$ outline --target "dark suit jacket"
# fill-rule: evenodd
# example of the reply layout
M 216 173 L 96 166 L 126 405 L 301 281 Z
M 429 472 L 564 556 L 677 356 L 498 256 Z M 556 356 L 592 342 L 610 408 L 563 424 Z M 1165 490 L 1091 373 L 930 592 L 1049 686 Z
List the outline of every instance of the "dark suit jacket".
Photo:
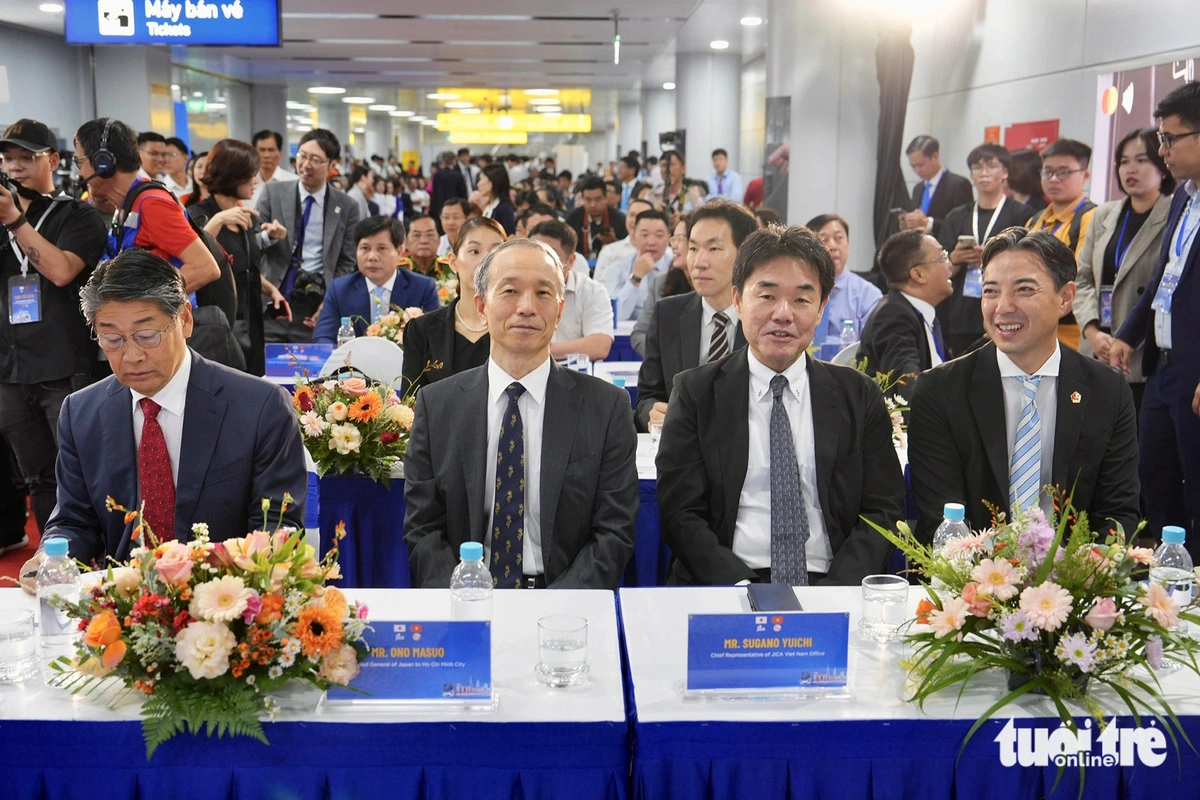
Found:
M 578 238 L 576 251 L 583 254 L 583 240 L 584 232 L 582 227 L 586 214 L 586 210 L 582 205 L 572 210 L 567 216 L 565 221 L 575 232 Z M 628 235 L 625 214 L 617 209 L 609 207 L 608 212 L 609 222 L 616 236 L 616 241 L 623 239 Z M 591 254 L 594 259 L 598 251 Z
M 461 301 L 457 298 L 448 305 L 414 320 L 405 327 L 404 337 L 403 388 L 407 392 L 487 363 L 489 335 L 485 333 L 481 340 L 485 342 L 481 347 L 482 356 L 478 363 L 458 364 L 455 359 L 455 306 Z
M 351 317 L 356 336 L 363 336 L 372 318 L 372 299 L 370 293 L 371 289 L 363 273 L 357 273 L 336 279 L 326 293 L 325 301 L 313 333 L 312 342 L 317 343 L 336 343 L 341 317 Z M 434 311 L 440 308 L 436 283 L 433 279 L 398 267 L 389 305 L 398 308 L 419 307 L 426 311 Z
M 893 380 L 898 380 L 905 374 L 917 375 L 931 368 L 932 358 L 924 319 L 918 309 L 898 290 L 892 289 L 878 302 L 863 329 L 858 358 L 867 358 L 867 375 L 891 372 Z M 914 376 L 895 386 L 895 391 L 906 399 L 910 398 L 916 381 Z
M 210 362 L 189 350 L 192 365 L 186 400 L 176 495 L 175 534 L 180 541 L 190 540 L 192 523 L 207 522 L 214 542 L 275 525 L 284 493 L 293 498 L 284 516 L 285 524 L 303 529 L 307 479 L 300 433 L 288 395 L 276 385 Z M 106 511 L 106 496 L 133 510 L 139 501 L 137 458 L 133 428 L 132 394 L 112 376 L 67 397 L 58 421 L 59 455 L 56 469 L 58 503 L 48 523 L 46 536 L 63 536 L 70 540 L 71 557 L 86 561 L 110 556 L 125 561 L 131 549 L 132 523 L 126 525 L 121 514 Z M 264 520 L 263 498 L 271 499 L 271 510 Z
M 694 292 L 661 299 L 655 304 L 646 336 L 644 358 L 638 374 L 638 397 L 635 419 L 640 432 L 648 431 L 649 414 L 655 402 L 668 402 L 675 377 L 679 373 L 697 367 L 700 362 L 701 332 L 703 310 L 701 297 Z M 731 349 L 736 350 L 747 345 L 739 322 Z
M 492 211 L 491 218 L 501 225 L 510 237 L 515 234 L 515 229 L 516 213 L 512 203 L 502 199 Z
M 261 219 L 267 221 L 277 219 L 287 228 L 287 234 L 283 239 L 275 240 L 262 252 L 260 270 L 276 287 L 281 284 L 289 267 L 299 228 L 299 181 L 271 182 L 264 186 L 257 207 Z M 336 277 L 353 273 L 356 269 L 355 242 L 352 235 L 354 228 L 361 219 L 358 204 L 343 192 L 327 184 L 324 205 L 323 228 L 324 277 L 327 289 Z
M 657 455 L 658 489 L 663 536 L 675 556 L 671 582 L 727 585 L 758 578 L 731 550 L 748 461 L 749 368 L 746 347 L 725 358 L 677 376 Z M 883 571 L 893 546 L 861 520 L 861 515 L 889 529 L 904 516 L 905 485 L 892 441 L 892 426 L 879 390 L 870 379 L 853 369 L 831 365 L 809 358 L 807 364 L 815 438 L 818 493 L 833 557 L 825 585 L 858 585 L 864 576 Z
M 1172 297 L 1171 333 L 1176 366 L 1180 374 L 1180 384 L 1186 387 L 1195 386 L 1200 380 L 1200 348 L 1194 345 L 1200 338 L 1200 280 L 1196 261 L 1200 261 L 1200 245 L 1194 239 L 1187 255 L 1183 273 Z M 1155 373 L 1159 358 L 1158 350 L 1153 341 L 1154 312 L 1151 306 L 1162 279 L 1171 249 L 1175 246 L 1180 222 L 1189 196 L 1182 185 L 1175 193 L 1162 239 L 1159 267 L 1153 278 L 1147 285 L 1138 302 L 1115 336 L 1133 346 L 1146 342 L 1142 363 L 1142 371 L 1147 377 Z
M 440 232 L 440 211 L 447 201 L 457 198 L 467 199 L 468 195 L 466 183 L 462 175 L 457 169 L 447 168 L 439 168 L 432 178 L 432 190 L 430 194 L 429 215 L 436 221 Z
M 940 240 L 940 234 L 944 220 L 951 210 L 965 203 L 973 202 L 974 197 L 971 183 L 969 179 L 946 170 L 938 184 L 933 194 L 927 216 L 933 219 L 932 235 Z M 913 190 L 912 197 L 913 209 L 920 209 L 925 186 L 925 181 L 917 183 Z
M 635 459 L 636 441 L 627 392 L 600 380 L 552 365 L 545 400 L 540 475 L 541 504 L 540 515 L 541 543 L 546 584 L 553 588 L 616 589 L 633 550 L 635 520 L 639 502 Z M 463 541 L 485 542 L 489 493 L 486 481 L 487 439 L 488 374 L 486 365 L 424 387 L 417 395 L 416 415 L 405 464 L 405 538 L 409 546 L 413 581 L 415 587 L 447 587 Z
M 974 531 L 992 526 L 991 514 L 982 501 L 1009 511 L 1009 456 L 1003 391 L 994 343 L 926 372 L 918 381 L 912 401 L 909 430 L 909 456 L 913 488 L 920 514 L 916 533 L 928 544 L 942 519 L 945 502 L 963 503 L 967 522 Z M 1053 485 L 1073 493 L 1074 508 L 1085 512 L 1097 531 L 1113 517 L 1131 535 L 1140 518 L 1136 420 L 1131 389 L 1120 373 L 1067 347 L 1061 347 L 1052 475 Z

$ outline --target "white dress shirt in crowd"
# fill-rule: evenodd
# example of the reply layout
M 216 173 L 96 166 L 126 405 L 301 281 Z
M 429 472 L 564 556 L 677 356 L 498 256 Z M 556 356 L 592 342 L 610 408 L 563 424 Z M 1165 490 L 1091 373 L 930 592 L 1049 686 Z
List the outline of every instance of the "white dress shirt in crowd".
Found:
M 194 183 L 193 179 L 185 174 L 185 183 L 181 185 L 175 182 L 173 178 L 167 173 L 162 179 L 163 183 L 177 199 L 181 199 L 186 196 L 193 193 L 194 189 Z
M 548 357 L 544 363 L 519 381 L 526 390 L 518 399 L 524 434 L 525 476 L 526 481 L 522 569 L 524 575 L 544 574 L 540 534 L 540 469 L 545 399 L 552 360 Z M 496 454 L 499 443 L 499 430 L 502 418 L 508 406 L 507 387 L 515 380 L 490 358 L 487 365 L 488 375 L 488 431 L 486 487 L 493 487 L 484 493 L 488 523 L 485 541 L 485 564 L 490 564 L 491 533 L 493 529 L 496 471 Z
M 715 317 L 719 310 L 710 305 L 707 298 L 702 298 L 702 320 L 699 364 L 706 364 L 710 348 L 714 329 L 716 324 Z M 734 348 L 734 341 L 739 320 L 735 306 L 731 303 L 728 307 L 722 310 L 728 318 L 726 325 L 726 335 L 729 346 L 727 352 L 732 352 Z
M 1035 401 L 1040 420 L 1041 455 L 1040 460 L 1040 487 L 1052 484 L 1054 448 L 1057 408 L 1057 384 L 1061 360 L 1061 345 L 1057 345 L 1053 354 L 1042 366 L 1028 377 L 1041 376 Z M 1027 374 L 1005 354 L 997 348 L 996 353 L 1004 396 L 1007 452 L 1006 467 L 1010 467 L 1017 430 L 1025 402 L 1023 379 Z M 1041 495 L 1039 504 L 1049 520 L 1054 499 L 1047 495 Z M 1006 490 L 1008 481 L 1004 479 L 1003 483 Z
M 306 199 L 311 196 L 314 200 L 307 225 L 301 255 L 301 269 L 307 272 L 315 272 L 322 271 L 324 267 L 323 226 L 324 212 L 324 202 L 326 195 L 325 185 L 315 194 L 310 194 L 302 183 L 298 183 L 300 206 L 297 218 L 295 235 L 298 237 L 303 216 L 303 209 Z
M 654 273 L 664 273 L 669 270 L 674 259 L 673 251 L 668 247 L 662 257 L 656 262 L 655 269 L 642 278 L 641 282 L 635 285 L 631 278 L 633 267 L 637 257 L 636 251 L 630 256 L 615 265 L 608 272 L 606 286 L 611 297 L 618 301 L 616 321 L 636 320 L 648 297 L 647 279 Z
M 260 170 L 259 181 L 254 190 L 252 196 L 247 205 L 251 208 L 257 208 L 258 200 L 266 183 L 279 182 L 287 182 L 299 180 L 299 176 L 281 166 L 276 168 L 270 179 L 264 179 Z
M 749 448 L 746 477 L 741 492 L 732 550 L 751 569 L 771 567 L 771 530 L 770 419 L 774 401 L 769 382 L 778 373 L 761 363 L 748 350 L 749 370 Z M 832 549 L 825 529 L 818 492 L 814 434 L 806 355 L 802 356 L 782 374 L 788 379 L 788 390 L 782 398 L 788 415 L 799 468 L 801 489 L 806 505 L 810 535 L 805 547 L 808 572 L 827 573 L 832 559 Z
M 613 337 L 615 325 L 611 300 L 606 287 L 586 275 L 586 260 L 576 253 L 575 261 L 566 281 L 565 296 L 562 317 L 554 335 L 553 342 L 569 341 L 600 333 Z
M 447 234 L 443 234 L 440 238 L 437 252 L 437 256 L 439 257 L 447 255 L 451 252 L 452 248 Z
M 1188 205 L 1175 230 L 1166 232 L 1170 237 L 1168 248 L 1168 261 L 1164 269 L 1163 278 L 1172 277 L 1177 280 L 1181 277 L 1192 247 L 1197 238 L 1197 232 L 1200 227 L 1200 204 L 1197 200 L 1197 185 L 1190 179 L 1184 183 L 1184 188 L 1189 196 Z M 1163 349 L 1173 349 L 1171 321 L 1171 312 L 1156 312 L 1153 316 L 1153 343 Z M 1181 234 L 1183 238 L 1181 243 L 1179 239 Z
M 181 365 L 172 378 L 151 399 L 162 408 L 156 418 L 162 430 L 170 459 L 173 482 L 178 486 L 178 479 L 186 398 L 192 363 L 190 351 L 185 351 Z M 133 431 L 135 442 L 135 453 L 140 447 L 143 426 L 145 418 L 140 405 L 140 400 L 148 396 L 131 389 L 133 408 Z
M 904 292 L 900 292 L 903 296 L 920 314 L 924 322 L 925 331 L 931 357 L 931 367 L 935 367 L 941 364 L 943 360 L 938 351 L 933 333 L 933 325 L 936 318 L 936 314 L 934 306 L 926 301 Z
M 636 248 L 632 242 L 631 235 L 604 246 L 597 257 L 597 262 L 591 277 L 609 287 L 609 274 L 614 265 L 636 252 Z
M 739 203 L 744 199 L 745 191 L 745 184 L 739 173 L 734 170 L 727 168 L 722 176 L 715 172 L 707 179 L 709 190 L 708 199 L 722 197 L 731 201 Z

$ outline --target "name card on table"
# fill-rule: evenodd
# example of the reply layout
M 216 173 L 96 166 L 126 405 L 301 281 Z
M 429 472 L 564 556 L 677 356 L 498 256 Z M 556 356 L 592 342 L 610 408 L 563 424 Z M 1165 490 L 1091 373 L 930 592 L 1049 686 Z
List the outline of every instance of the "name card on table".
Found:
M 788 612 L 781 613 L 691 614 L 688 619 L 688 661 L 685 692 L 744 694 L 779 694 L 789 696 L 848 696 L 848 659 L 849 613 Z
M 314 379 L 321 375 L 324 365 L 334 350 L 333 344 L 293 343 L 267 343 L 265 347 L 266 368 L 265 377 L 288 378 L 306 374 Z
M 369 655 L 360 661 L 360 673 L 348 687 L 331 687 L 327 695 L 327 703 L 426 703 L 480 705 L 493 705 L 490 621 L 406 621 L 373 620 L 364 635 L 369 649 Z

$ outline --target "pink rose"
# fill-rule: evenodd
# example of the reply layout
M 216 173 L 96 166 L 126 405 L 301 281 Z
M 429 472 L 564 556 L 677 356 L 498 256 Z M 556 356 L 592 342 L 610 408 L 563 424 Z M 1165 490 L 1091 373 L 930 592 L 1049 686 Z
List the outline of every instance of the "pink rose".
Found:
M 193 566 L 192 553 L 190 549 L 184 545 L 177 542 L 172 542 L 167 545 L 162 554 L 155 563 L 155 569 L 162 580 L 166 583 L 173 586 L 185 586 L 190 578 Z
M 990 600 L 986 597 L 982 597 L 978 595 L 979 584 L 975 582 L 970 582 L 965 585 L 962 592 L 962 600 L 966 603 L 971 614 L 982 618 L 987 616 L 991 609 L 991 605 Z
M 1091 628 L 1107 632 L 1116 622 L 1118 613 L 1114 599 L 1107 597 L 1102 597 L 1097 599 L 1089 613 L 1084 618 L 1084 620 Z
M 368 390 L 368 385 L 364 379 L 356 377 L 342 380 L 339 383 L 342 389 L 351 395 L 360 396 L 366 394 Z
M 250 624 L 262 609 L 262 604 L 260 596 L 257 592 L 252 592 L 247 599 L 247 605 L 246 610 L 242 616 L 243 620 L 246 624 Z

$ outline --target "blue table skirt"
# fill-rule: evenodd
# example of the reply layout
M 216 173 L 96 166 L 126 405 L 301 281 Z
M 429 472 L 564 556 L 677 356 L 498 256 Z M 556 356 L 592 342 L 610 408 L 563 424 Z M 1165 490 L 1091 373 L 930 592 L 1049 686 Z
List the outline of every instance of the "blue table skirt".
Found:
M 616 334 L 606 361 L 643 361 L 642 355 L 633 349 L 630 336 L 626 335 Z
M 403 480 L 392 480 L 390 491 L 364 476 L 328 475 L 319 479 L 318 510 L 322 555 L 332 546 L 336 524 L 346 522 L 347 536 L 341 541 L 339 561 L 344 578 L 336 584 L 345 587 L 374 588 L 407 588 L 412 585 L 407 546 L 403 539 L 405 509 Z M 641 502 L 636 521 L 635 552 L 626 570 L 624 586 L 661 586 L 668 560 L 666 548 L 662 545 L 655 480 L 639 480 L 639 491 Z
M 161 746 L 151 762 L 146 760 L 140 722 L 85 722 L 5 720 L 0 726 L 0 796 L 7 800 L 102 800 L 113 797 L 122 800 L 355 800 L 377 798 L 424 800 L 476 798 L 562 798 L 566 800 L 627 800 L 629 793 L 628 729 L 626 723 L 271 723 L 264 726 L 270 747 L 244 737 L 222 739 L 181 735 Z
M 999 761 L 1000 744 L 993 741 L 1008 720 L 990 720 L 976 733 L 958 761 L 959 747 L 973 721 L 908 720 L 786 723 L 681 722 L 636 724 L 633 781 L 636 800 L 705 800 L 709 798 L 799 800 L 864 799 L 982 800 L 1048 797 L 1075 800 L 1079 792 L 1079 768 L 1067 767 L 1056 790 L 1051 793 L 1059 768 L 1004 768 Z M 1108 800 L 1200 797 L 1200 757 L 1180 738 L 1178 748 L 1167 739 L 1167 759 L 1160 767 L 1087 767 L 1083 797 Z M 1193 743 L 1200 737 L 1200 716 L 1181 718 Z M 1057 727 L 1057 720 L 1020 720 L 1017 726 Z M 1120 718 L 1120 726 L 1127 729 L 1134 725 L 1131 718 Z

